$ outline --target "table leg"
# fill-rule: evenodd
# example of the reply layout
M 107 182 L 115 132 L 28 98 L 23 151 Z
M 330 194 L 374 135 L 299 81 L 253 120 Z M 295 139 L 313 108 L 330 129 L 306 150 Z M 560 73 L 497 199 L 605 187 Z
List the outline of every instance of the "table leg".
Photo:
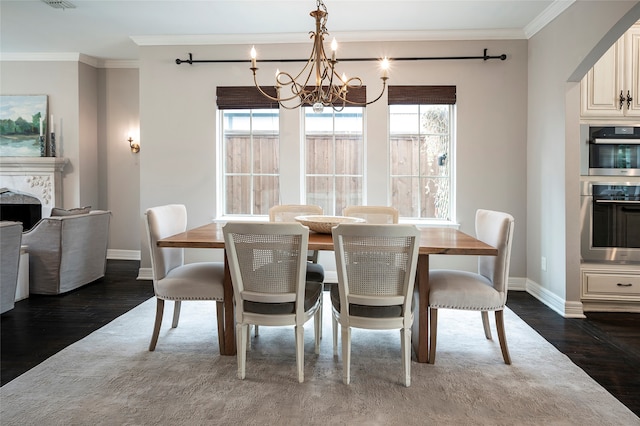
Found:
M 233 290 L 228 261 L 225 250 L 224 259 L 224 265 L 225 267 L 224 274 L 224 347 L 220 347 L 220 355 L 236 355 L 235 326 L 235 318 L 233 298 Z
M 420 254 L 418 258 L 418 264 L 416 274 L 416 287 L 414 290 L 414 295 L 417 299 L 414 303 L 414 325 L 412 329 L 412 342 L 417 361 L 421 363 L 426 363 L 430 360 L 428 359 L 429 351 L 429 318 L 427 310 L 428 308 L 429 286 L 429 254 Z

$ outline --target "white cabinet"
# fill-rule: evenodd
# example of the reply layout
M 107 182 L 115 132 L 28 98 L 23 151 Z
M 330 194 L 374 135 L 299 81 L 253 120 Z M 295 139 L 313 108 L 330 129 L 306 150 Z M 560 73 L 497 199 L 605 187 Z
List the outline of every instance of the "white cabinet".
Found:
M 636 23 L 618 40 L 594 66 L 583 79 L 581 83 L 581 116 L 585 119 L 617 119 L 617 121 L 629 119 L 637 120 L 640 114 L 640 23 Z
M 640 312 L 640 265 L 583 264 L 581 270 L 581 297 L 584 311 L 613 311 Z

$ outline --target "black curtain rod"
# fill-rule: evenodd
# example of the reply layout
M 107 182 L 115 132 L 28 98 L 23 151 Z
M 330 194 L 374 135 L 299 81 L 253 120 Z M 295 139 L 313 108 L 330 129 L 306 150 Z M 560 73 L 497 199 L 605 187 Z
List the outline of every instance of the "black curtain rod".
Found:
M 439 57 L 418 57 L 396 58 L 389 58 L 389 61 L 410 61 L 433 60 L 465 60 L 480 59 L 484 60 L 495 59 L 506 60 L 507 55 L 503 54 L 498 56 L 490 56 L 487 54 L 487 50 L 485 47 L 483 56 L 461 56 Z M 192 53 L 189 53 L 189 59 L 176 59 L 175 62 L 179 65 L 183 63 L 193 64 L 196 63 L 236 63 L 249 62 L 250 64 L 251 59 L 233 60 L 194 60 Z M 306 62 L 309 60 L 301 59 L 265 59 L 258 61 L 262 63 L 271 62 L 281 62 L 285 63 L 290 62 Z M 339 62 L 374 61 L 379 61 L 381 58 L 345 58 L 338 61 Z

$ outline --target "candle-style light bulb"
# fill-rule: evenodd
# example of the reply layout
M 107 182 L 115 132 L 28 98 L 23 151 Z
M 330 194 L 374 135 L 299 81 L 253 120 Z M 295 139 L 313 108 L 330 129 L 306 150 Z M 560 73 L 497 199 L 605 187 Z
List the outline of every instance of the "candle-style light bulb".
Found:
M 383 71 L 382 73 L 382 77 L 383 79 L 387 79 L 388 78 L 388 74 L 389 62 L 387 58 L 388 57 L 384 57 L 381 63 L 381 67 Z
M 40 117 L 39 122 L 39 135 L 42 136 L 43 136 L 43 121 L 42 117 Z
M 256 59 L 257 53 L 255 47 L 256 46 L 252 46 L 250 53 L 251 58 L 252 68 L 256 68 Z
M 337 42 L 335 38 L 332 39 L 331 46 L 332 53 L 331 60 L 334 61 L 335 61 L 337 48 Z

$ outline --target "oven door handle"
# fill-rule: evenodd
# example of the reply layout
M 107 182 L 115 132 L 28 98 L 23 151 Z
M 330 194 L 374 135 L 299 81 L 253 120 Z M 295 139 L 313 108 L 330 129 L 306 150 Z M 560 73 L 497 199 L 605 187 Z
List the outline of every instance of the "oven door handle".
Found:
M 619 204 L 632 205 L 636 205 L 640 208 L 640 203 L 639 201 L 629 200 L 615 200 L 601 199 L 597 199 L 596 198 L 595 203 L 610 204 Z

